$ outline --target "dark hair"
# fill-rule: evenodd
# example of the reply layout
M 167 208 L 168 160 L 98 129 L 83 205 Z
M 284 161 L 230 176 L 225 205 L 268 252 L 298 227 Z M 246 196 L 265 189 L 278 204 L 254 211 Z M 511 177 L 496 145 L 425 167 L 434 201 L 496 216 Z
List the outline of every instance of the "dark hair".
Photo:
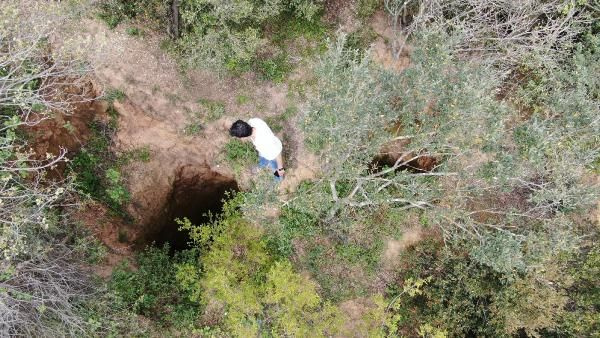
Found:
M 252 133 L 252 127 L 246 122 L 242 120 L 237 120 L 237 121 L 233 123 L 230 129 L 230 134 L 231 136 L 240 137 L 246 137 L 251 135 Z

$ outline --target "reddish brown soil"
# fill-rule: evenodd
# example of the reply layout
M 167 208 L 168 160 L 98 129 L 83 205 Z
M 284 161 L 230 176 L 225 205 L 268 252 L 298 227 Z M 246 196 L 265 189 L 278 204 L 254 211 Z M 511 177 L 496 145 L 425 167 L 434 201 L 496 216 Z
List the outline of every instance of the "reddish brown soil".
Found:
M 30 146 L 34 153 L 34 157 L 38 159 L 46 159 L 47 154 L 58 155 L 64 148 L 67 152 L 67 157 L 71 158 L 89 138 L 90 133 L 89 126 L 90 122 L 97 116 L 103 115 L 106 111 L 106 105 L 104 102 L 92 100 L 96 96 L 93 84 L 89 81 L 84 87 L 78 89 L 83 98 L 90 101 L 73 104 L 72 110 L 68 112 L 55 112 L 50 117 L 31 127 L 24 128 L 25 133 L 30 136 Z M 66 162 L 60 162 L 54 169 L 49 171 L 50 177 L 57 178 L 63 178 L 64 169 L 66 168 Z

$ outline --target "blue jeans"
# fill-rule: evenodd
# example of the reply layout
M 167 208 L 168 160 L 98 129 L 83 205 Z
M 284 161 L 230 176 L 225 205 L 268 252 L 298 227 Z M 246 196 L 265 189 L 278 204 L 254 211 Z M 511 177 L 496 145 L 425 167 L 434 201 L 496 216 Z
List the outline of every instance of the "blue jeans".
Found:
M 268 160 L 260 156 L 259 157 L 259 167 L 264 168 L 270 169 L 273 174 L 278 168 L 278 166 L 276 160 Z M 275 180 L 279 182 L 284 178 L 280 177 L 274 176 Z

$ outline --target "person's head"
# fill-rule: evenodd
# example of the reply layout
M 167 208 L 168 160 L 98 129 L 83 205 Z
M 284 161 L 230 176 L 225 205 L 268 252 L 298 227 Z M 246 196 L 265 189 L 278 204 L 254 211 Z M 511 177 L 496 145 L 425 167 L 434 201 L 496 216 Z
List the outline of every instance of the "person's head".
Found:
M 233 136 L 241 138 L 250 136 L 252 133 L 252 127 L 246 122 L 242 120 L 238 120 L 234 122 L 230 128 L 230 135 Z

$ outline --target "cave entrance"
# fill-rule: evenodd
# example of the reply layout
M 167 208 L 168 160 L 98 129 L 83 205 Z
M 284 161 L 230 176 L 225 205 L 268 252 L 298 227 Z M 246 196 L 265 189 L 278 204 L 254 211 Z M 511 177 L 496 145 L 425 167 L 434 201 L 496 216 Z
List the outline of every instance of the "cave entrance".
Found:
M 146 243 L 153 243 L 160 247 L 168 243 L 172 253 L 189 248 L 189 233 L 185 231 L 178 231 L 179 226 L 175 221 L 176 217 L 182 219 L 186 216 L 194 225 L 199 225 L 209 221 L 207 214 L 219 215 L 222 211 L 223 200 L 227 198 L 227 193 L 240 191 L 236 181 L 212 171 L 191 172 L 184 167 L 177 175 L 163 211 L 153 227 L 154 231 L 146 238 Z

